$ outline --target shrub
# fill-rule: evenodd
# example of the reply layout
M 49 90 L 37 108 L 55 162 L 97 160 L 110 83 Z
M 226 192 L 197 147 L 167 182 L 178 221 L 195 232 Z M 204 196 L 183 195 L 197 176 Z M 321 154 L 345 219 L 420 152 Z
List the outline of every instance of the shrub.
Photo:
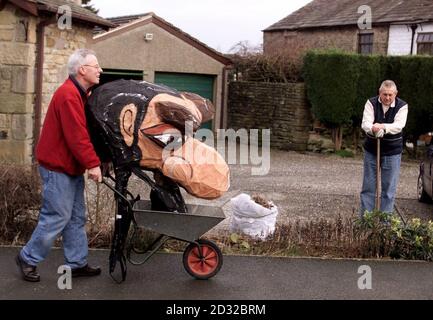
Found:
M 406 223 L 397 215 L 376 211 L 365 213 L 362 219 L 356 216 L 342 218 L 340 215 L 331 219 L 299 220 L 290 221 L 282 225 L 278 225 L 273 236 L 261 241 L 253 239 L 245 235 L 231 234 L 220 235 L 213 239 L 220 247 L 224 253 L 238 253 L 260 255 L 266 255 L 289 256 L 293 255 L 316 256 L 327 256 L 351 258 L 375 258 L 388 257 L 396 259 L 413 259 L 433 261 L 433 221 L 422 222 L 418 219 L 413 219 Z
M 336 151 L 335 154 L 343 158 L 352 158 L 354 157 L 354 153 L 352 151 L 346 150 L 338 150 L 340 151 Z
M 106 248 L 110 246 L 112 234 L 113 233 L 114 221 L 115 203 L 113 193 L 111 190 L 101 184 L 96 184 L 90 180 L 86 180 L 85 194 L 85 198 L 88 222 L 86 226 L 88 237 L 89 246 L 96 248 Z
M 233 72 L 237 80 L 259 82 L 293 83 L 301 80 L 302 59 L 294 59 L 287 51 L 282 51 L 271 55 L 264 55 L 260 53 L 252 53 L 236 54 L 231 57 L 234 64 Z
M 400 217 L 394 214 L 389 214 L 378 211 L 374 211 L 365 213 L 363 218 L 357 221 L 358 231 L 365 234 L 366 238 L 366 251 L 374 254 L 379 257 L 388 256 L 398 259 L 413 259 L 433 261 L 433 221 L 423 222 L 418 218 L 412 219 L 405 224 Z
M 360 71 L 357 84 L 357 92 L 353 107 L 352 122 L 354 126 L 360 127 L 362 119 L 364 107 L 366 102 L 368 98 L 378 95 L 378 89 L 381 83 L 384 79 L 384 69 L 381 64 L 382 61 L 381 56 L 361 55 L 359 58 L 359 67 Z
M 16 244 L 28 240 L 37 222 L 38 213 L 41 201 L 40 192 L 40 181 L 38 176 L 33 174 L 29 167 L 11 166 L 0 165 L 0 241 L 5 244 Z
M 428 57 L 418 57 L 401 57 L 401 64 L 400 73 L 401 81 L 399 87 L 399 96 L 409 104 L 409 112 L 405 130 L 408 140 L 413 142 L 416 147 L 416 141 L 419 136 L 427 132 L 433 131 L 433 59 Z
M 314 116 L 323 124 L 332 129 L 332 139 L 335 145 L 335 151 L 341 150 L 342 136 L 342 126 L 350 123 L 353 113 L 353 108 L 357 94 L 357 84 L 359 76 L 358 59 L 359 56 L 354 54 L 346 54 L 336 51 L 331 51 L 327 52 L 310 52 L 305 56 L 304 63 L 304 77 L 306 82 L 307 94 L 308 98 L 311 103 Z
M 29 240 L 32 233 L 37 224 L 41 201 L 41 182 L 38 174 L 34 174 L 30 167 L 7 165 L 0 165 L 0 243 L 4 245 L 20 245 L 24 244 Z M 114 205 L 113 195 L 111 191 L 90 181 L 86 186 L 85 197 L 89 223 L 86 225 L 88 233 L 89 246 L 94 247 L 109 247 L 112 232 Z

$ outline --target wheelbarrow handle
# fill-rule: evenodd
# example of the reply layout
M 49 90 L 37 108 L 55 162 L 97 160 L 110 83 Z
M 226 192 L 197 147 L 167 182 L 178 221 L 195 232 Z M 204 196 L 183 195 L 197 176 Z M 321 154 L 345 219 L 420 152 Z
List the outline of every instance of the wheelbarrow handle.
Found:
M 132 206 L 130 202 L 131 201 L 126 198 L 128 197 L 126 197 L 112 186 L 103 178 L 102 181 L 102 183 L 108 187 L 110 189 L 117 195 L 121 198 L 127 203 L 131 210 L 132 212 Z
M 108 173 L 106 173 L 105 176 L 106 177 L 108 178 L 115 183 L 116 183 L 116 181 L 114 177 Z M 128 195 L 133 199 L 135 198 L 133 194 L 130 191 L 126 190 L 127 195 Z M 116 190 L 111 189 L 115 192 L 120 195 L 117 191 L 117 190 Z M 106 181 L 104 184 L 108 185 L 107 184 Z M 107 186 L 111 187 L 110 185 Z

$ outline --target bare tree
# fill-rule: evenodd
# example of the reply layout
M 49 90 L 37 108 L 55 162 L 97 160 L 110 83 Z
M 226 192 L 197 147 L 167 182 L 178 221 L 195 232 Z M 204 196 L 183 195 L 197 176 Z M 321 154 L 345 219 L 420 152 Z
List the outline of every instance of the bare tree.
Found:
M 262 82 L 279 82 L 286 83 L 299 81 L 301 77 L 302 61 L 303 57 L 296 48 L 284 48 L 272 54 L 264 55 L 262 52 L 262 46 L 253 46 L 247 41 L 241 41 L 233 46 L 230 51 L 232 53 L 230 57 L 234 64 L 234 78 L 238 80 Z
M 94 5 L 90 4 L 91 0 L 82 0 L 82 6 L 87 9 L 91 11 L 96 14 L 98 14 L 99 10 L 99 9 L 94 8 Z
M 251 55 L 262 53 L 262 45 L 253 46 L 248 40 L 242 40 L 237 43 L 230 48 L 229 53 L 239 56 L 245 57 Z

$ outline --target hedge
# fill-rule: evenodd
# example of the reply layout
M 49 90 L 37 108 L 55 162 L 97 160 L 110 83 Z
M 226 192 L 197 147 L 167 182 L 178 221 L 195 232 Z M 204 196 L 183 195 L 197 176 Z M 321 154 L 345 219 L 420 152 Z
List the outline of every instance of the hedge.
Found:
M 304 61 L 304 77 L 307 90 L 307 94 L 312 106 L 313 114 L 325 125 L 332 128 L 338 127 L 349 122 L 353 113 L 352 109 L 357 95 L 357 81 L 359 77 L 358 59 L 357 55 L 343 54 L 336 52 L 328 52 L 330 53 L 307 54 Z
M 382 57 L 378 56 L 366 56 L 362 55 L 364 56 L 359 56 L 358 67 L 359 73 L 359 77 L 357 81 L 357 89 L 356 96 L 354 101 L 352 117 L 353 125 L 360 127 L 361 122 L 364 108 L 367 99 L 376 95 L 381 82 L 384 77 L 384 71 L 382 67 Z

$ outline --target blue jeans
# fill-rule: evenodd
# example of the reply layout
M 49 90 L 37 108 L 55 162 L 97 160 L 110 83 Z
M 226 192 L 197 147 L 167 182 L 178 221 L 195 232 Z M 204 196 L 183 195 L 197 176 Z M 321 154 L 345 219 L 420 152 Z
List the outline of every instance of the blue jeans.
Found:
M 88 245 L 85 227 L 86 219 L 86 211 L 84 199 L 84 176 L 73 177 L 65 174 L 52 171 L 40 166 L 39 170 L 42 180 L 42 184 L 43 188 L 42 193 L 43 200 L 38 223 L 29 241 L 20 252 L 22 259 L 27 263 L 34 266 L 46 258 L 56 238 L 61 234 L 63 245 L 65 263 L 73 269 L 87 265 Z
M 383 212 L 392 213 L 394 209 L 395 194 L 399 179 L 401 159 L 401 154 L 389 156 L 382 156 L 380 161 L 381 165 L 381 201 L 380 210 Z M 375 155 L 365 150 L 364 161 L 364 172 L 362 190 L 360 195 L 361 205 L 360 211 L 361 217 L 366 210 L 370 212 L 375 208 L 376 182 L 376 155 Z

